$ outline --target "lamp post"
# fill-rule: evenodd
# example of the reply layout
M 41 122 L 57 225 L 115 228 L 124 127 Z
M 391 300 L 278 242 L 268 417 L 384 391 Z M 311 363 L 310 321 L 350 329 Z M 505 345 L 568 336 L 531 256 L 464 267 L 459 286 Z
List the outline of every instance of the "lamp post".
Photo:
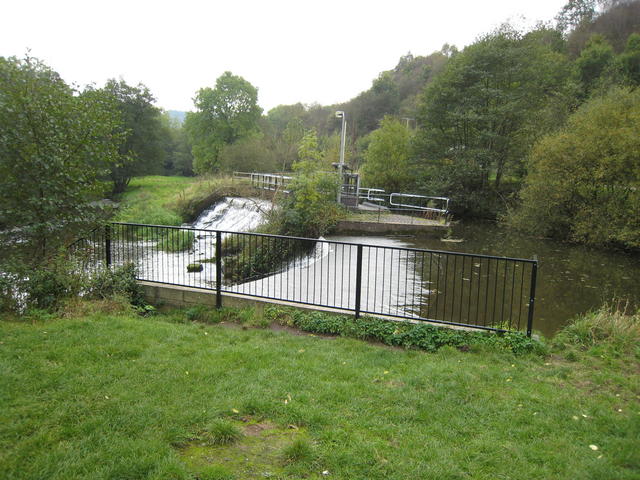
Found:
M 341 201 L 341 193 L 343 182 L 343 175 L 344 157 L 345 151 L 346 129 L 346 116 L 344 111 L 336 111 L 335 116 L 337 118 L 341 118 L 342 122 L 341 129 L 341 134 L 340 157 L 338 167 L 339 185 L 337 197 L 337 201 L 340 205 Z

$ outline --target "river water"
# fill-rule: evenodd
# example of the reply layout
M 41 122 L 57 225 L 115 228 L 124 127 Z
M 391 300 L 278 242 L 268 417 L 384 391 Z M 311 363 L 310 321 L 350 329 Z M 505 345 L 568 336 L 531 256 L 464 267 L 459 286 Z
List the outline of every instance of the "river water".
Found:
M 396 236 L 397 241 L 419 248 L 525 258 L 537 257 L 539 261 L 534 328 L 547 335 L 551 335 L 575 316 L 616 300 L 629 302 L 629 309 L 640 308 L 640 255 L 632 256 L 617 252 L 600 250 L 522 235 L 488 223 L 475 223 L 459 222 L 453 228 L 453 237 L 464 240 L 459 243 L 444 242 L 437 238 L 406 236 Z
M 640 255 L 632 256 L 524 236 L 498 227 L 492 224 L 458 222 L 453 229 L 453 237 L 463 240 L 459 243 L 445 242 L 439 238 L 410 235 L 369 235 L 329 236 L 326 240 L 368 244 L 381 247 L 415 248 L 523 258 L 538 257 L 539 263 L 534 328 L 546 335 L 551 335 L 575 316 L 613 300 L 628 301 L 631 309 L 640 307 Z M 353 309 L 355 304 L 355 284 L 340 279 L 355 277 L 355 248 L 320 241 L 313 252 L 299 257 L 273 275 L 244 283 L 226 286 L 227 291 L 286 299 L 299 302 Z M 418 268 L 418 259 L 413 253 L 403 256 L 397 251 L 381 256 L 365 248 L 362 302 L 362 310 L 419 318 L 435 318 L 424 313 L 424 306 L 434 302 L 434 297 L 440 294 L 439 283 L 430 281 L 424 268 Z M 215 254 L 215 232 L 198 232 L 192 248 L 184 252 L 170 253 L 160 250 L 153 238 L 144 242 L 120 240 L 122 261 L 133 261 L 137 263 L 143 279 L 206 288 L 215 286 L 215 263 L 208 262 Z M 199 229 L 244 232 L 253 230 L 264 221 L 264 214 L 272 205 L 264 200 L 241 198 L 227 198 L 202 213 L 192 226 Z M 482 276 L 485 266 L 468 264 L 465 280 L 473 282 Z M 394 286 L 375 280 L 375 272 L 393 276 Z M 202 262 L 202 272 L 187 273 L 187 264 Z M 470 303 L 466 315 L 475 314 Z

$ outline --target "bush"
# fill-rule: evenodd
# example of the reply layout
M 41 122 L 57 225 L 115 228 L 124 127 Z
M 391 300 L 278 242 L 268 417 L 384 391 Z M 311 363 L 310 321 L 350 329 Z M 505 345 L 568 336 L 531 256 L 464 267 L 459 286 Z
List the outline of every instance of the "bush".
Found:
M 512 226 L 530 233 L 597 246 L 614 245 L 629 249 L 640 249 L 640 170 L 637 165 L 640 154 L 640 90 L 614 89 L 604 96 L 591 99 L 571 116 L 565 129 L 542 138 L 532 149 L 530 167 L 525 186 L 520 195 L 522 203 L 520 208 L 510 213 L 506 221 Z
M 461 330 L 436 326 L 426 323 L 395 322 L 374 317 L 363 317 L 359 319 L 320 312 L 307 312 L 291 308 L 279 307 L 266 307 L 265 318 L 269 321 L 273 321 L 313 333 L 348 337 L 380 342 L 388 345 L 434 352 L 445 346 L 455 347 L 461 350 L 467 350 L 473 345 L 487 346 L 502 351 L 508 351 L 518 355 L 532 353 L 538 355 L 546 355 L 546 348 L 544 344 L 519 332 L 512 332 L 502 334 Z
M 47 310 L 56 310 L 64 300 L 81 294 L 86 278 L 75 263 L 62 255 L 50 258 L 47 262 L 35 267 L 28 266 L 23 264 L 12 265 L 13 271 L 10 276 L 15 282 L 12 286 L 13 303 L 17 311 L 32 308 Z
M 138 283 L 136 277 L 136 268 L 134 264 L 130 263 L 122 266 L 111 269 L 102 269 L 93 274 L 89 279 L 85 287 L 85 297 L 89 299 L 109 299 L 117 296 L 126 297 L 134 306 L 143 306 L 145 305 L 142 287 Z
M 338 188 L 337 176 L 331 173 L 316 171 L 308 171 L 299 173 L 289 184 L 289 195 L 282 196 L 278 209 L 274 209 L 269 219 L 272 233 L 310 238 L 317 238 L 328 233 L 344 215 L 344 209 L 336 203 Z

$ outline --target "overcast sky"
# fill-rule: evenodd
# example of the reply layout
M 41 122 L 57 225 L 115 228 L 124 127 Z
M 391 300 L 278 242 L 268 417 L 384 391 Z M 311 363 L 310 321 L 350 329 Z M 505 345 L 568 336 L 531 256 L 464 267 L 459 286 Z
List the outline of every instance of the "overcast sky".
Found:
M 0 9 L 3 19 L 0 35 L 0 56 L 22 56 L 28 50 L 61 74 L 68 83 L 103 85 L 108 78 L 122 78 L 129 84 L 145 83 L 157 99 L 157 105 L 165 109 L 192 110 L 192 97 L 199 88 L 214 85 L 217 77 L 227 70 L 242 76 L 259 89 L 259 104 L 267 111 L 277 105 L 298 102 L 328 104 L 346 101 L 370 87 L 372 81 L 381 71 L 393 68 L 400 57 L 410 51 L 415 55 L 427 55 L 448 42 L 461 48 L 510 19 L 520 26 L 552 20 L 567 0 L 451 0 L 447 1 L 373 0 L 318 0 L 314 2 L 300 0 L 152 1 L 46 0 L 6 0 Z

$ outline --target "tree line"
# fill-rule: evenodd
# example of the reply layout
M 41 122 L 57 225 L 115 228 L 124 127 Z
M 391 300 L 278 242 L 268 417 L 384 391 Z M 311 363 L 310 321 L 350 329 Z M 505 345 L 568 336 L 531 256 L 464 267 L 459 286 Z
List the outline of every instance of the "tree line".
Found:
M 637 116 L 640 75 L 640 1 L 614 1 L 602 5 L 593 0 L 569 0 L 553 24 L 540 25 L 524 33 L 508 25 L 484 35 L 461 51 L 447 44 L 428 56 L 404 55 L 393 69 L 380 73 L 370 88 L 348 102 L 334 105 L 279 105 L 265 114 L 258 104 L 258 89 L 245 79 L 227 71 L 212 85 L 195 92 L 194 107 L 182 124 L 154 105 L 154 96 L 145 85 L 130 86 L 124 80 L 109 80 L 103 87 L 70 88 L 53 70 L 36 59 L 0 58 L 1 91 L 0 225 L 4 232 L 27 225 L 39 232 L 40 242 L 58 228 L 95 210 L 95 199 L 123 192 L 132 176 L 150 174 L 189 175 L 236 171 L 326 171 L 339 159 L 340 123 L 334 116 L 336 109 L 347 112 L 348 138 L 346 161 L 362 174 L 363 185 L 394 191 L 450 196 L 457 216 L 498 219 L 530 233 L 604 246 L 640 247 L 637 228 L 638 194 Z

